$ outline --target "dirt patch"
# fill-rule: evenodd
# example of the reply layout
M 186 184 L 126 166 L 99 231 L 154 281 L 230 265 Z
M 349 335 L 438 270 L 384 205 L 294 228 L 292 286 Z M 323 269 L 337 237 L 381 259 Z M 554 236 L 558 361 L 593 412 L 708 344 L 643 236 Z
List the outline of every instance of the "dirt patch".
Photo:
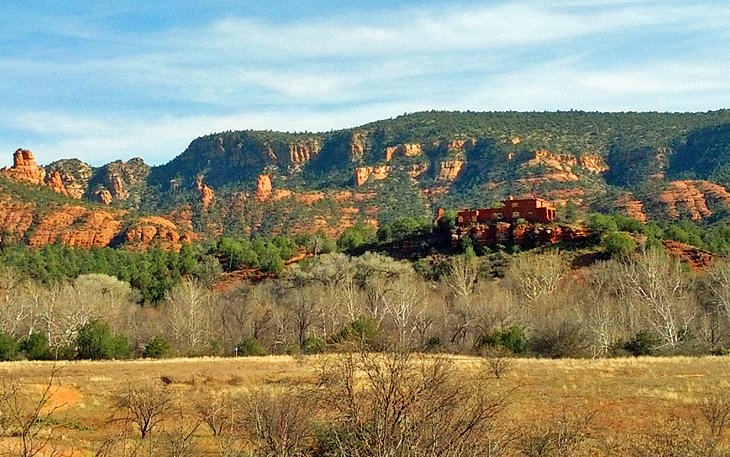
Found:
M 46 413 L 64 410 L 77 405 L 81 400 L 81 396 L 76 388 L 68 386 L 52 386 L 50 390 L 50 397 L 41 411 L 42 413 Z M 38 385 L 33 387 L 40 391 L 46 388 L 46 386 Z

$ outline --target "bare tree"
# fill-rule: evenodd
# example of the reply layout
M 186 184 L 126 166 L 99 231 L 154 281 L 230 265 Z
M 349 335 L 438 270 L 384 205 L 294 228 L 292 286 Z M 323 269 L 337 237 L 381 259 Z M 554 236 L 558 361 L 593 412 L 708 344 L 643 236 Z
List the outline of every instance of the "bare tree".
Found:
M 417 330 L 418 325 L 426 309 L 427 295 L 427 291 L 422 283 L 418 281 L 416 277 L 407 276 L 394 281 L 393 287 L 384 298 L 384 304 L 386 313 L 395 330 L 397 347 L 401 350 L 408 349 L 412 345 L 413 335 Z
M 29 312 L 23 296 L 24 288 L 24 282 L 21 275 L 11 268 L 0 266 L 0 331 L 13 335 L 18 335 L 18 331 L 20 326 L 27 321 Z
M 3 435 L 17 436 L 20 441 L 16 444 L 9 442 L 7 451 L 12 455 L 17 455 L 23 457 L 32 457 L 38 455 L 58 456 L 58 451 L 50 445 L 55 427 L 51 417 L 60 405 L 51 405 L 51 398 L 58 389 L 55 379 L 58 373 L 59 367 L 54 364 L 47 381 L 39 395 L 35 396 L 32 391 L 15 380 L 3 376 L 0 387 L 0 423 Z
M 556 251 L 538 254 L 530 252 L 521 254 L 512 260 L 507 270 L 507 278 L 520 293 L 531 304 L 550 296 L 555 293 L 568 272 L 568 265 L 564 255 Z
M 175 409 L 175 396 L 172 388 L 158 381 L 135 385 L 129 384 L 126 390 L 116 395 L 115 403 L 118 410 L 124 415 L 120 418 L 115 420 L 128 422 L 134 425 L 143 440 L 160 424 L 168 419 Z
M 474 287 L 477 281 L 479 273 L 479 264 L 476 258 L 464 255 L 451 257 L 448 267 L 448 273 L 444 280 L 452 295 L 457 300 L 468 300 L 474 291 Z
M 175 348 L 182 354 L 194 355 L 203 353 L 212 339 L 213 331 L 211 307 L 211 296 L 209 290 L 192 280 L 184 280 L 170 291 L 167 297 L 164 311 L 170 330 Z
M 240 419 L 241 413 L 240 400 L 229 394 L 207 394 L 203 392 L 196 393 L 195 409 L 197 414 L 201 421 L 207 425 L 214 436 L 228 435 L 232 435 Z
M 351 353 L 343 354 L 335 361 L 321 368 L 320 384 L 324 390 L 320 400 L 326 414 L 336 419 L 331 443 L 333 455 L 344 456 L 463 456 L 498 455 L 499 446 L 493 446 L 493 419 L 505 406 L 505 397 L 490 394 L 482 383 L 468 382 L 455 376 L 452 363 L 444 357 L 428 358 L 416 357 L 408 352 L 395 352 L 386 354 Z
M 302 455 L 304 450 L 311 445 L 311 440 L 314 434 L 311 405 L 298 391 L 290 390 L 275 392 L 259 389 L 248 394 L 242 398 L 243 418 L 241 425 L 243 431 L 251 442 L 255 443 L 258 455 L 269 457 L 290 457 Z
M 623 268 L 622 282 L 628 289 L 633 299 L 638 301 L 645 309 L 645 314 L 647 323 L 660 339 L 665 347 L 674 348 L 680 343 L 683 334 L 687 332 L 692 321 L 696 316 L 696 304 L 692 295 L 687 275 L 678 260 L 668 258 L 666 254 L 657 250 L 648 250 L 635 260 L 621 264 Z

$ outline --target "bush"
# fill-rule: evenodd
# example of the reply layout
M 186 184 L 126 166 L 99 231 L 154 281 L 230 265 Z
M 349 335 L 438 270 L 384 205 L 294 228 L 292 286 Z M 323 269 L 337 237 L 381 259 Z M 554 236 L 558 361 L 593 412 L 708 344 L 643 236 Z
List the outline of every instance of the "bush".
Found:
M 633 253 L 636 249 L 636 243 L 630 235 L 622 232 L 614 232 L 607 235 L 604 239 L 604 243 L 607 254 L 608 252 L 613 257 L 623 257 Z
M 126 337 L 113 334 L 108 326 L 104 321 L 97 319 L 92 319 L 80 328 L 76 341 L 77 349 L 77 358 L 95 360 L 128 358 L 130 355 L 130 349 Z
M 588 225 L 589 230 L 594 233 L 599 235 L 603 235 L 607 233 L 618 231 L 618 227 L 615 220 L 610 216 L 605 215 L 601 214 L 591 214 L 589 218 Z
M 579 324 L 564 321 L 553 325 L 548 325 L 539 329 L 536 335 L 529 340 L 530 349 L 536 354 L 540 356 L 552 358 L 575 357 L 582 357 L 586 355 L 588 344 L 582 329 Z
M 355 321 L 351 323 L 335 335 L 332 339 L 334 343 L 354 342 L 374 350 L 383 349 L 381 330 L 377 322 L 373 318 L 362 316 Z
M 261 356 L 266 355 L 266 350 L 256 338 L 252 337 L 247 337 L 238 345 L 237 350 L 238 348 L 237 355 L 240 356 Z
M 640 221 L 631 217 L 622 215 L 615 215 L 613 218 L 617 226 L 618 230 L 627 232 L 640 234 L 646 232 L 646 226 Z
M 650 355 L 654 352 L 656 345 L 656 340 L 647 330 L 642 330 L 637 333 L 629 340 L 620 344 L 619 347 L 633 356 L 643 356 Z
M 326 345 L 324 341 L 318 338 L 314 337 L 309 337 L 304 340 L 301 346 L 301 352 L 304 354 L 316 354 L 324 352 Z
M 145 348 L 143 353 L 143 357 L 148 358 L 152 358 L 157 359 L 169 357 L 172 352 L 172 347 L 163 337 L 159 336 L 155 336 L 149 344 Z
M 20 349 L 28 360 L 49 360 L 53 359 L 53 355 L 47 337 L 44 333 L 37 332 L 30 335 L 20 343 Z
M 376 230 L 370 226 L 365 226 L 361 224 L 356 225 L 345 229 L 337 241 L 337 246 L 339 249 L 344 251 L 353 250 L 365 244 L 373 242 L 376 237 Z
M 12 336 L 5 332 L 0 332 L 0 361 L 8 361 L 17 359 L 19 354 L 18 351 L 19 347 L 18 343 Z
M 485 346 L 496 347 L 501 347 L 510 351 L 516 354 L 527 352 L 528 344 L 526 336 L 525 338 L 524 330 L 518 326 L 514 325 L 502 330 L 496 330 L 486 335 L 482 336 L 478 343 L 478 349 Z

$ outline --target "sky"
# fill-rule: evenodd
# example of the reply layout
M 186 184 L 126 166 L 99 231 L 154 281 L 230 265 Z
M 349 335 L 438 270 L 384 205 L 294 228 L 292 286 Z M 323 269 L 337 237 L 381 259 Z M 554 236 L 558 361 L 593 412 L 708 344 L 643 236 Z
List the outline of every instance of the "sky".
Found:
M 227 130 L 262 129 L 289 131 L 329 131 L 423 110 L 526 111 L 584 110 L 589 111 L 705 111 L 730 107 L 730 3 L 725 0 L 556 0 L 550 1 L 218 0 L 141 1 L 135 0 L 4 0 L 0 22 L 0 165 L 10 165 L 16 148 L 31 149 L 41 165 L 72 156 L 95 166 L 139 156 L 152 165 L 169 162 L 199 136 Z

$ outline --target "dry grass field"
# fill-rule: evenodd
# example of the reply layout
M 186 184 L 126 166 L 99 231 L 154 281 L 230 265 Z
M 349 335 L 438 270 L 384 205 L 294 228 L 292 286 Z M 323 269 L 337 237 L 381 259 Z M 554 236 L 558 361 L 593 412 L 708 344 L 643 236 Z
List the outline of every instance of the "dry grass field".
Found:
M 562 417 L 585 419 L 586 436 L 593 440 L 592 450 L 574 455 L 594 454 L 602 446 L 656 433 L 660 424 L 674 423 L 695 424 L 698 430 L 702 427 L 703 416 L 698 403 L 725 394 L 730 386 L 730 357 L 627 358 L 592 360 L 513 359 L 505 373 L 497 379 L 482 358 L 452 356 L 457 376 L 483 379 L 495 391 L 506 395 L 506 407 L 497 418 L 514 441 L 520 440 L 517 432 L 535 430 Z M 103 455 L 99 450 L 103 444 L 120 431 L 120 412 L 116 403 L 130 387 L 163 380 L 174 393 L 179 408 L 158 426 L 155 434 L 176 430 L 184 434 L 192 431 L 190 441 L 196 443 L 195 455 L 219 455 L 211 430 L 205 426 L 193 427 L 197 423 L 195 405 L 202 399 L 254 389 L 280 389 L 292 386 L 310 385 L 316 380 L 318 367 L 332 355 L 297 358 L 282 356 L 238 358 L 213 358 L 93 362 L 87 361 L 61 362 L 56 365 L 49 398 L 42 406 L 40 413 L 52 434 L 49 444 L 37 455 Z M 0 364 L 6 395 L 10 386 L 18 386 L 16 393 L 32 406 L 42 395 L 55 368 L 52 362 L 12 362 Z M 17 432 L 1 439 L 0 448 L 15 446 L 20 438 Z M 507 455 L 531 455 L 515 446 Z M 169 455 L 193 455 L 170 451 Z

